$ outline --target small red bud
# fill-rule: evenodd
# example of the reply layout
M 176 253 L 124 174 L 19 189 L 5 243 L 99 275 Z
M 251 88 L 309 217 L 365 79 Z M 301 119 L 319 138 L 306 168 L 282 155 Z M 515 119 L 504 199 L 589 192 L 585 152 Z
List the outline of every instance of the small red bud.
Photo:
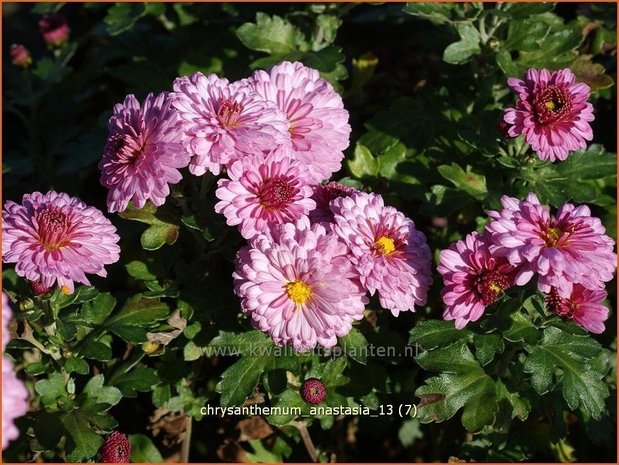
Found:
M 30 51 L 23 45 L 19 44 L 13 44 L 10 48 L 11 63 L 16 66 L 26 68 L 32 63 L 32 59 Z
M 65 17 L 60 14 L 46 14 L 38 21 L 39 28 L 44 40 L 49 47 L 60 47 L 69 40 L 70 29 Z
M 319 403 L 323 402 L 327 394 L 327 390 L 326 387 L 322 381 L 316 378 L 309 378 L 304 381 L 301 387 L 300 394 L 304 401 L 309 404 L 314 405 L 321 404 Z
M 131 445 L 127 437 L 123 434 L 117 431 L 115 431 L 109 435 L 106 441 L 100 451 L 100 463 L 129 463 L 131 454 Z
M 51 288 L 47 286 L 40 281 L 31 281 L 30 283 L 33 294 L 37 296 L 43 295 L 47 293 L 51 290 Z

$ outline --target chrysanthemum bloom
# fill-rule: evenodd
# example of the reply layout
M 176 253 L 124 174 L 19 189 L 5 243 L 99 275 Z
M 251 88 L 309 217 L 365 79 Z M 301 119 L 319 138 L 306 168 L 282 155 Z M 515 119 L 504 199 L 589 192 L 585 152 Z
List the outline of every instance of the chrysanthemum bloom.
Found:
M 24 195 L 21 205 L 11 201 L 6 202 L 2 214 L 2 253 L 4 263 L 16 263 L 15 270 L 17 274 L 33 282 L 40 282 L 43 286 L 52 287 L 56 282 L 63 292 L 69 294 L 74 291 L 74 282 L 90 284 L 85 273 L 91 273 L 106 277 L 104 266 L 118 261 L 120 249 L 117 244 L 119 238 L 113 225 L 98 209 L 88 206 L 77 198 L 70 197 L 66 194 L 51 191 L 45 194 L 38 192 Z
M 260 155 L 248 156 L 234 162 L 228 169 L 227 173 L 230 179 L 219 179 L 216 195 L 220 201 L 215 206 L 215 211 L 224 215 L 229 226 L 239 225 L 240 233 L 248 240 L 265 231 L 272 225 L 294 221 L 310 212 L 315 206 L 315 202 L 311 199 L 312 189 L 307 183 L 302 173 L 304 169 L 303 165 L 276 151 L 266 156 Z
M 440 251 L 440 259 L 438 270 L 442 276 L 444 284 L 441 294 L 445 307 L 443 318 L 447 320 L 455 320 L 455 328 L 461 329 L 470 322 L 476 321 L 483 315 L 485 308 L 493 303 L 505 290 L 513 285 L 514 268 L 505 257 L 498 257 L 491 254 L 488 247 L 488 236 L 473 232 L 464 239 L 453 243 L 448 249 Z
M 317 183 L 329 178 L 332 174 L 340 169 L 344 151 L 348 146 L 351 129 L 348 123 L 349 116 L 343 105 L 342 99 L 329 83 L 320 77 L 319 72 L 300 63 L 283 62 L 271 68 L 268 72 L 261 70 L 256 71 L 248 81 L 262 97 L 273 103 L 286 114 L 288 121 L 287 127 L 292 137 L 293 155 L 305 164 L 311 181 Z
M 49 47 L 60 47 L 69 39 L 70 29 L 65 17 L 60 14 L 44 14 L 38 24 L 44 40 Z
M 574 74 L 568 69 L 552 72 L 545 69 L 539 70 L 531 68 L 526 73 L 523 80 L 512 78 L 508 79 L 508 84 L 518 95 L 519 99 L 515 108 L 507 108 L 502 119 L 509 124 L 508 133 L 512 138 L 524 133 L 526 141 L 542 160 L 565 160 L 571 151 L 585 149 L 588 141 L 592 140 L 593 134 L 589 122 L 594 120 L 593 106 L 587 101 L 590 95 L 590 88 L 585 83 L 576 83 Z
M 337 337 L 347 335 L 352 327 L 352 321 L 361 319 L 367 302 L 364 291 L 355 278 L 346 255 L 346 248 L 333 233 L 327 233 L 323 225 L 317 224 L 306 228 L 303 221 L 275 226 L 270 236 L 260 235 L 251 242 L 251 247 L 243 248 L 237 255 L 236 271 L 233 275 L 235 282 L 235 291 L 242 300 L 241 305 L 243 311 L 251 316 L 253 325 L 271 336 L 277 345 L 290 345 L 297 351 L 304 351 L 320 346 L 327 348 L 332 347 L 337 343 Z
M 108 188 L 107 204 L 110 212 L 125 211 L 130 200 L 138 208 L 142 208 L 148 199 L 156 206 L 162 205 L 170 192 L 169 185 L 178 182 L 183 178 L 179 170 L 189 164 L 190 156 L 184 149 L 180 141 L 181 129 L 177 114 L 170 104 L 169 94 L 162 93 L 158 95 L 149 94 L 141 107 L 134 95 L 128 95 L 122 104 L 116 104 L 108 125 L 109 134 L 102 159 L 99 164 L 102 185 Z
M 22 382 L 16 377 L 11 360 L 3 356 L 2 365 L 2 448 L 3 450 L 8 446 L 9 442 L 15 439 L 19 436 L 19 431 L 14 422 L 15 419 L 24 415 L 28 409 L 28 394 L 26 389 Z M 8 297 L 2 292 L 2 352 L 3 352 L 10 338 L 8 327 L 9 322 L 12 317 L 12 311 L 9 305 Z
M 196 175 L 201 175 L 208 171 L 219 175 L 222 165 L 227 165 L 247 155 L 271 150 L 275 147 L 291 143 L 285 115 L 273 105 L 263 99 L 246 84 L 240 82 L 232 83 L 213 74 L 206 76 L 198 72 L 189 77 L 178 77 L 174 83 L 175 96 L 173 104 L 179 112 L 183 123 L 184 141 L 186 147 L 193 156 L 190 165 L 190 171 Z
M 555 216 L 551 215 L 550 210 L 541 205 L 535 194 L 530 193 L 524 201 L 505 196 L 502 198 L 503 210 L 499 212 L 491 211 L 487 214 L 494 219 L 486 228 L 491 233 L 493 245 L 489 248 L 494 255 L 507 257 L 511 264 L 521 267 L 515 279 L 516 284 L 523 285 L 531 279 L 534 273 L 539 273 L 538 286 L 542 292 L 549 293 L 551 287 L 556 287 L 563 298 L 572 294 L 572 285 L 578 283 L 590 290 L 599 290 L 605 288 L 603 283 L 612 279 L 616 266 L 616 256 L 613 251 L 614 241 L 605 234 L 605 229 L 599 219 L 591 216 L 589 208 L 584 205 L 577 207 L 569 203 L 561 206 Z
M 128 439 L 127 436 L 117 431 L 115 431 L 109 435 L 100 451 L 100 463 L 129 463 L 131 455 L 131 444 Z
M 609 311 L 602 303 L 607 297 L 607 293 L 603 290 L 589 290 L 580 285 L 576 284 L 573 288 L 571 295 L 567 298 L 561 297 L 555 288 L 551 288 L 550 294 L 545 297 L 545 299 L 548 310 L 564 318 L 573 320 L 577 324 L 583 327 L 589 331 L 598 334 L 603 332 L 605 328 L 604 323 L 607 320 Z
M 317 184 L 312 186 L 313 192 L 312 198 L 316 203 L 316 208 L 310 212 L 309 217 L 312 223 L 322 222 L 329 223 L 333 222 L 333 213 L 330 208 L 330 202 L 336 198 L 348 196 L 355 192 L 359 192 L 357 189 L 340 184 L 336 182 L 330 182 L 327 184 Z
M 12 44 L 10 48 L 10 52 L 11 62 L 14 66 L 26 68 L 32 63 L 32 59 L 30 51 L 24 45 L 18 44 Z
M 355 269 L 359 272 L 362 285 L 366 287 L 372 295 L 378 290 L 380 304 L 391 311 L 395 317 L 402 311 L 414 310 L 414 305 L 425 305 L 427 292 L 431 282 L 431 254 L 424 235 L 415 229 L 414 222 L 392 207 L 385 206 L 382 197 L 375 194 L 358 192 L 348 197 L 337 198 L 330 203 L 335 222 L 332 226 L 333 231 L 345 242 L 350 251 L 350 258 Z
M 324 401 L 327 395 L 327 389 L 324 383 L 320 379 L 314 378 L 309 378 L 304 380 L 301 386 L 300 390 L 300 394 L 303 400 L 307 403 L 311 405 L 317 405 Z

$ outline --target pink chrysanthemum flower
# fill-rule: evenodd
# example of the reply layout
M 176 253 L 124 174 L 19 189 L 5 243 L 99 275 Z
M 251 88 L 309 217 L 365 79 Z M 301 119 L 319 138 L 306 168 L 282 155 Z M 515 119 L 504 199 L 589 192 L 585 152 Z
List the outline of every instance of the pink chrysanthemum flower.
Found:
M 227 173 L 230 179 L 219 179 L 216 195 L 220 201 L 215 206 L 215 211 L 224 215 L 229 226 L 239 225 L 240 233 L 248 240 L 260 233 L 264 233 L 273 225 L 294 221 L 309 213 L 315 206 L 315 202 L 311 199 L 312 189 L 306 182 L 303 174 L 304 166 L 277 151 L 266 156 L 260 155 L 248 156 L 234 162 L 228 169 Z
M 414 305 L 425 305 L 427 292 L 431 282 L 431 254 L 424 235 L 416 229 L 414 223 L 393 207 L 385 206 L 382 197 L 378 195 L 359 192 L 347 197 L 341 197 L 330 202 L 335 222 L 332 226 L 333 230 L 346 244 L 350 251 L 349 255 L 353 265 L 360 275 L 362 285 L 366 287 L 372 295 L 378 290 L 380 304 L 397 316 L 400 311 L 414 311 Z
M 514 267 L 503 257 L 494 256 L 489 252 L 487 236 L 473 232 L 464 239 L 453 243 L 448 249 L 440 251 L 440 259 L 438 270 L 444 280 L 444 287 L 441 294 L 445 307 L 443 318 L 447 320 L 455 320 L 455 327 L 460 330 L 467 324 L 478 320 L 483 314 L 485 308 L 495 302 L 502 292 L 513 285 Z
M 312 198 L 316 203 L 316 208 L 310 212 L 309 217 L 312 223 L 320 223 L 318 222 L 331 223 L 334 221 L 333 213 L 330 208 L 330 202 L 337 198 L 348 196 L 358 191 L 357 189 L 340 184 L 336 182 L 330 182 L 327 184 L 319 184 L 312 186 L 313 192 Z
M 367 300 L 362 289 L 351 270 L 345 247 L 334 234 L 327 232 L 323 225 L 318 224 L 308 227 L 306 222 L 301 221 L 296 224 L 291 223 L 276 226 L 269 236 L 261 235 L 253 240 L 250 247 L 243 248 L 237 255 L 237 267 L 233 276 L 235 280 L 235 291 L 242 300 L 242 310 L 251 316 L 253 325 L 271 336 L 277 345 L 290 345 L 297 351 L 304 351 L 320 346 L 327 348 L 332 347 L 337 343 L 337 337 L 345 336 L 351 329 L 353 321 L 362 319 Z
M 268 71 L 258 70 L 247 80 L 263 98 L 273 103 L 286 114 L 288 120 L 287 127 L 292 137 L 293 156 L 306 164 L 310 181 L 317 183 L 329 178 L 332 174 L 340 169 L 344 151 L 348 146 L 351 129 L 348 123 L 349 116 L 343 105 L 342 99 L 329 83 L 320 77 L 319 72 L 300 63 L 282 62 Z
M 67 194 L 51 191 L 45 194 L 37 192 L 23 196 L 22 205 L 10 201 L 6 202 L 2 214 L 2 253 L 4 263 L 16 263 L 15 270 L 18 275 L 49 288 L 57 283 L 63 292 L 69 294 L 74 291 L 74 282 L 89 284 L 86 273 L 91 273 L 106 277 L 104 266 L 118 261 L 120 249 L 117 244 L 119 238 L 113 225 L 98 209 L 88 206 L 77 198 L 71 198 Z
M 2 365 L 2 449 L 4 450 L 11 441 L 19 437 L 19 431 L 14 422 L 15 419 L 24 415 L 28 410 L 28 393 L 23 383 L 16 377 L 11 360 L 3 356 Z M 8 327 L 9 322 L 12 317 L 12 311 L 9 305 L 8 297 L 2 292 L 2 352 L 3 352 L 10 338 Z
M 181 131 L 177 114 L 170 104 L 169 94 L 163 93 L 157 95 L 149 94 L 141 107 L 134 95 L 128 95 L 122 104 L 115 104 L 113 114 L 109 121 L 109 133 L 102 160 L 98 163 L 101 171 L 101 184 L 109 189 L 107 200 L 109 212 L 124 211 L 132 200 L 137 208 L 142 208 L 148 199 L 156 206 L 162 205 L 170 192 L 169 185 L 177 183 L 183 178 L 178 170 L 189 165 L 190 156 L 180 143 Z
M 550 294 L 545 297 L 546 304 L 548 310 L 564 318 L 573 320 L 577 324 L 591 332 L 599 334 L 603 332 L 605 328 L 604 323 L 608 318 L 609 309 L 601 303 L 607 298 L 607 293 L 603 290 L 590 290 L 577 284 L 573 288 L 571 295 L 567 298 L 561 297 L 555 288 L 551 288 Z
M 246 84 L 241 82 L 229 83 L 227 79 L 218 77 L 214 74 L 204 75 L 199 71 L 189 77 L 179 77 L 174 81 L 175 98 L 173 104 L 179 112 L 183 123 L 184 141 L 186 147 L 193 156 L 190 165 L 190 171 L 197 176 L 209 171 L 216 175 L 220 173 L 222 165 L 228 165 L 246 155 L 273 150 L 274 147 L 290 144 L 290 136 L 285 116 L 274 106 L 263 99 Z
M 551 72 L 545 69 L 539 70 L 531 68 L 526 73 L 523 80 L 512 78 L 508 79 L 508 84 L 518 95 L 519 99 L 515 108 L 506 109 L 502 119 L 509 124 L 508 133 L 512 138 L 524 133 L 526 141 L 542 160 L 566 160 L 570 151 L 585 149 L 588 141 L 592 140 L 593 134 L 589 122 L 594 120 L 593 106 L 587 101 L 590 95 L 590 88 L 585 83 L 576 83 L 574 74 L 568 69 Z
M 550 210 L 542 205 L 534 194 L 530 193 L 523 202 L 503 195 L 502 202 L 504 209 L 500 212 L 491 211 L 487 214 L 494 219 L 487 227 L 494 244 L 490 249 L 493 254 L 507 257 L 511 264 L 521 267 L 515 279 L 516 284 L 523 285 L 531 279 L 534 273 L 539 273 L 538 286 L 542 292 L 549 293 L 551 287 L 556 287 L 563 298 L 572 294 L 572 286 L 577 283 L 591 290 L 604 289 L 604 283 L 612 279 L 616 266 L 616 256 L 613 251 L 614 241 L 605 234 L 605 229 L 599 219 L 591 216 L 589 208 L 584 205 L 577 207 L 568 203 L 560 207 L 555 216 L 551 215 Z

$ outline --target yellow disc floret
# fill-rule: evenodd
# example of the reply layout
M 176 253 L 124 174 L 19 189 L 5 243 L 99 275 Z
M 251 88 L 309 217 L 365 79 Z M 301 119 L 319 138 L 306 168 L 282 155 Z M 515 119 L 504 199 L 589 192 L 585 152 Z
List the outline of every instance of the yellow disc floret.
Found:
M 382 255 L 387 255 L 395 251 L 396 248 L 393 239 L 385 236 L 382 236 L 375 241 L 377 249 Z
M 286 292 L 292 301 L 299 305 L 305 304 L 312 294 L 312 291 L 309 285 L 301 281 L 296 280 L 285 285 Z

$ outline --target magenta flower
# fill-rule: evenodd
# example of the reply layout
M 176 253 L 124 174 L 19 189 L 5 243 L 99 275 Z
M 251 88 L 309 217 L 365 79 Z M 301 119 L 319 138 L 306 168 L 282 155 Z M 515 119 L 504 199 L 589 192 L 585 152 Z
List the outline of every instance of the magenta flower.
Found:
M 609 310 L 602 303 L 607 297 L 607 293 L 603 290 L 590 290 L 580 285 L 574 284 L 571 295 L 566 298 L 560 296 L 555 288 L 551 288 L 550 292 L 545 298 L 547 309 L 552 312 L 566 319 L 570 319 L 590 332 L 599 334 L 603 332 L 605 328 L 604 323 L 608 318 Z
M 319 72 L 300 63 L 282 62 L 268 71 L 258 70 L 247 80 L 263 98 L 274 104 L 287 115 L 287 128 L 292 136 L 293 156 L 306 164 L 310 181 L 317 183 L 329 178 L 331 174 L 340 170 L 344 151 L 348 146 L 351 129 L 348 120 L 349 116 L 343 105 L 342 99 L 329 83 L 320 77 Z
M 295 224 L 291 223 L 275 226 L 270 236 L 260 235 L 251 242 L 251 246 L 240 250 L 237 256 L 236 270 L 233 275 L 235 282 L 235 292 L 242 300 L 241 305 L 244 312 L 250 315 L 254 326 L 269 334 L 277 345 L 289 344 L 297 351 L 304 351 L 320 346 L 327 348 L 332 347 L 337 343 L 337 338 L 350 333 L 353 321 L 362 319 L 366 301 L 365 293 L 355 278 L 346 255 L 346 248 L 333 233 L 328 233 L 323 225 L 317 224 L 310 227 L 302 221 Z
M 60 14 L 44 14 L 38 22 L 39 28 L 44 40 L 49 47 L 59 47 L 69 40 L 70 29 L 65 17 Z
M 14 422 L 15 419 L 22 416 L 28 412 L 28 393 L 23 383 L 17 377 L 13 370 L 13 364 L 10 359 L 3 356 L 2 365 L 2 449 L 4 450 L 11 441 L 19 437 L 19 431 Z M 3 352 L 10 338 L 8 327 L 9 322 L 12 317 L 12 311 L 9 305 L 8 297 L 2 292 L 2 352 Z
M 355 192 L 359 191 L 357 189 L 340 184 L 336 182 L 330 182 L 327 184 L 317 184 L 312 186 L 313 192 L 312 198 L 316 203 L 316 208 L 310 212 L 309 217 L 312 223 L 322 222 L 327 223 L 332 223 L 334 220 L 333 213 L 330 208 L 330 202 L 336 198 L 348 196 Z
M 583 83 L 576 83 L 574 74 L 568 69 L 552 72 L 545 69 L 539 70 L 531 68 L 526 73 L 523 80 L 512 78 L 508 79 L 508 84 L 518 95 L 519 99 L 515 108 L 506 109 L 503 116 L 504 121 L 510 125 L 507 132 L 512 138 L 524 133 L 526 141 L 542 160 L 566 160 L 570 151 L 585 149 L 588 141 L 592 140 L 593 134 L 589 122 L 594 120 L 593 107 L 587 101 L 590 95 L 590 87 Z
M 100 463 L 130 463 L 131 453 L 131 444 L 127 436 L 120 432 L 115 431 L 110 434 L 101 448 L 100 453 Z
M 216 195 L 220 201 L 215 206 L 215 211 L 224 215 L 229 226 L 239 225 L 240 233 L 248 240 L 260 233 L 264 233 L 273 225 L 294 221 L 309 213 L 315 206 L 315 202 L 311 199 L 312 189 L 306 182 L 302 174 L 304 169 L 300 163 L 289 158 L 277 150 L 265 157 L 261 155 L 249 156 L 236 161 L 229 167 L 227 173 L 230 179 L 219 179 Z
M 28 48 L 23 45 L 19 44 L 12 44 L 10 48 L 10 54 L 11 62 L 14 66 L 26 68 L 32 63 L 32 59 L 31 54 Z
M 577 207 L 568 203 L 560 207 L 555 216 L 552 216 L 549 209 L 541 205 L 535 194 L 530 193 L 523 202 L 506 196 L 502 198 L 503 210 L 499 212 L 491 211 L 487 214 L 494 219 L 487 227 L 492 237 L 493 245 L 489 248 L 494 255 L 506 257 L 511 264 L 520 267 L 515 280 L 515 284 L 522 285 L 531 279 L 534 273 L 539 274 L 538 287 L 542 292 L 549 293 L 552 286 L 556 287 L 563 298 L 571 295 L 573 284 L 580 284 L 588 289 L 599 290 L 604 288 L 604 283 L 612 279 L 616 266 L 616 256 L 613 251 L 614 241 L 605 234 L 605 229 L 599 219 L 591 216 L 589 208 L 584 205 Z
M 169 94 L 163 93 L 158 95 L 148 94 L 142 106 L 133 95 L 128 95 L 122 104 L 115 105 L 112 116 L 109 121 L 109 133 L 102 160 L 98 163 L 101 171 L 101 184 L 109 189 L 107 203 L 110 212 L 124 211 L 131 200 L 137 208 L 142 208 L 148 199 L 156 206 L 162 205 L 170 192 L 169 185 L 179 182 L 182 177 L 178 170 L 189 165 L 190 156 L 184 149 L 180 141 L 181 133 L 180 124 L 175 110 L 171 107 Z
M 56 282 L 63 292 L 69 294 L 74 291 L 74 282 L 89 284 L 86 272 L 106 276 L 104 265 L 115 263 L 119 258 L 120 249 L 117 244 L 119 238 L 113 225 L 98 209 L 88 206 L 77 198 L 71 198 L 67 194 L 51 191 L 45 194 L 38 192 L 23 195 L 22 205 L 10 201 L 6 201 L 2 215 L 2 253 L 4 263 L 16 263 L 15 270 L 18 275 L 51 288 Z
M 320 379 L 316 378 L 309 378 L 304 380 L 301 386 L 300 390 L 300 394 L 303 400 L 307 403 L 311 405 L 317 405 L 323 402 L 328 394 L 327 389 L 324 383 Z
M 447 249 L 441 251 L 438 269 L 443 278 L 444 286 L 441 294 L 445 307 L 443 318 L 447 320 L 455 320 L 455 327 L 460 330 L 467 324 L 478 320 L 483 314 L 485 308 L 495 302 L 502 292 L 513 285 L 514 273 L 514 268 L 505 257 L 494 256 L 490 253 L 487 235 L 483 235 L 473 232 L 464 239 L 454 243 Z
M 183 125 L 185 147 L 193 156 L 190 165 L 190 171 L 197 176 L 209 171 L 216 175 L 220 173 L 222 165 L 228 165 L 248 154 L 254 154 L 272 150 L 276 147 L 290 144 L 290 136 L 284 115 L 274 106 L 265 101 L 247 85 L 239 82 L 230 84 L 227 79 L 220 78 L 213 74 L 206 76 L 198 72 L 189 77 L 179 77 L 174 81 L 175 98 L 173 104 L 180 114 Z
M 427 292 L 431 282 L 431 254 L 424 235 L 416 229 L 414 223 L 393 207 L 385 206 L 382 197 L 378 195 L 359 192 L 347 197 L 340 197 L 330 203 L 335 222 L 332 228 L 348 247 L 350 251 L 350 258 L 355 269 L 359 272 L 362 285 L 373 295 L 378 290 L 380 304 L 397 316 L 400 311 L 414 311 L 414 305 L 425 305 Z

